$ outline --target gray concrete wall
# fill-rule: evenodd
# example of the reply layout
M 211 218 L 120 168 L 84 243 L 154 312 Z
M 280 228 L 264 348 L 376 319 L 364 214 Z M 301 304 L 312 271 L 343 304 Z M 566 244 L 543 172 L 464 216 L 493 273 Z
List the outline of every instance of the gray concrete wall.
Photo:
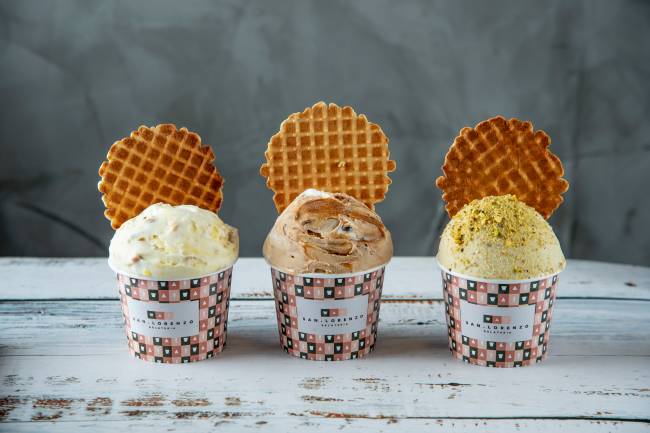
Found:
M 551 220 L 569 257 L 650 265 L 650 1 L 536 1 L 446 2 L 374 0 L 344 1 L 70 1 L 0 0 L 0 255 L 89 256 L 104 255 L 112 232 L 104 216 L 97 188 L 97 169 L 111 143 L 140 125 L 172 122 L 196 131 L 213 147 L 226 182 L 222 219 L 240 228 L 243 256 L 260 255 L 261 244 L 276 215 L 270 193 L 257 173 L 268 140 L 288 114 L 320 100 L 352 105 L 386 130 L 398 169 L 386 200 L 377 209 L 393 232 L 397 255 L 429 255 L 434 251 L 440 231 L 446 221 L 439 192 L 432 187 L 445 152 L 460 128 L 497 114 L 528 119 L 552 136 L 552 149 L 563 159 L 571 186 L 564 205 Z

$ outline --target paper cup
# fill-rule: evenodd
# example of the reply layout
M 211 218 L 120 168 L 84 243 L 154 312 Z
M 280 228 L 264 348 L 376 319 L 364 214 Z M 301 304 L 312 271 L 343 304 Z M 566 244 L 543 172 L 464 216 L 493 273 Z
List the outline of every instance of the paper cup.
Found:
M 550 326 L 559 273 L 541 278 L 522 280 L 488 280 L 451 272 L 438 264 L 441 269 L 450 350 L 454 357 L 472 365 L 503 368 L 527 366 L 545 359 L 548 348 Z
M 221 352 L 226 344 L 227 322 L 232 271 L 232 266 L 211 274 L 199 277 L 172 281 L 140 278 L 135 278 L 117 271 L 117 281 L 129 350 L 131 354 L 137 358 L 150 362 L 171 364 L 194 362 L 211 358 Z
M 365 356 L 375 349 L 381 295 L 386 265 L 363 272 L 344 274 L 313 274 L 293 275 L 271 267 L 280 342 L 283 349 L 289 354 L 303 359 L 329 361 L 337 361 L 360 358 Z

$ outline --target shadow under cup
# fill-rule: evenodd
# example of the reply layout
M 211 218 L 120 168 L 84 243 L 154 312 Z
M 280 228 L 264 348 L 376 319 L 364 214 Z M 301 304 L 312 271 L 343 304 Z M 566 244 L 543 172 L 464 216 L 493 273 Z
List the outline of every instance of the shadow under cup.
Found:
M 558 281 L 558 273 L 541 278 L 522 280 L 486 280 L 451 272 L 438 264 L 441 270 L 448 334 L 449 347 L 454 357 L 472 365 L 492 367 L 516 367 L 527 366 L 541 361 L 546 358 L 549 340 L 550 326 Z
M 232 273 L 232 266 L 214 273 L 196 278 L 177 280 L 162 280 L 135 278 L 116 271 L 117 281 L 129 350 L 134 357 L 147 361 L 158 363 L 184 363 L 195 362 L 211 358 L 221 352 L 226 344 L 227 323 Z
M 376 339 L 381 295 L 386 265 L 366 271 L 348 274 L 311 274 L 297 275 L 286 273 L 271 266 L 271 270 L 280 342 L 282 347 L 289 355 L 310 360 L 335 361 L 362 358 L 374 350 Z

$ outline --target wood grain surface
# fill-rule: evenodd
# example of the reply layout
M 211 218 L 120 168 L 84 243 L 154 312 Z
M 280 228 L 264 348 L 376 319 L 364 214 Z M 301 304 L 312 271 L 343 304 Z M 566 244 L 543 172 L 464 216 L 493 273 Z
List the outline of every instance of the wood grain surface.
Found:
M 430 258 L 396 258 L 388 268 L 376 351 L 367 359 L 334 363 L 304 361 L 287 356 L 279 348 L 268 268 L 261 259 L 240 259 L 234 273 L 227 349 L 214 360 L 184 365 L 157 365 L 131 359 L 127 353 L 119 304 L 114 292 L 114 280 L 103 259 L 0 259 L 0 431 L 68 432 L 81 431 L 236 431 L 495 431 L 650 431 L 650 338 L 647 331 L 650 315 L 650 268 L 572 261 L 561 278 L 553 321 L 549 358 L 540 365 L 517 369 L 490 369 L 465 365 L 451 358 L 447 348 L 444 313 L 437 273 Z

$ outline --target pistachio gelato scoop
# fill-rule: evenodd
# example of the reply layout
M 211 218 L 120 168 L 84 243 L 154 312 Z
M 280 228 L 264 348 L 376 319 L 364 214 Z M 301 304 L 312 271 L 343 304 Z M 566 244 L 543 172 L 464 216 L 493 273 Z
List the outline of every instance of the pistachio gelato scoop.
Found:
M 561 271 L 566 264 L 559 242 L 551 227 L 535 209 L 518 200 L 513 194 L 500 196 L 488 196 L 471 202 L 463 207 L 451 220 L 442 234 L 437 257 L 438 263 L 450 271 L 485 279 L 526 279 L 547 276 Z
M 148 277 L 164 280 L 180 279 L 196 277 L 216 272 L 233 264 L 237 260 L 239 249 L 238 230 L 226 224 L 213 212 L 191 205 L 172 206 L 168 204 L 158 203 L 150 206 L 135 217 L 122 224 L 112 238 L 109 249 L 109 264 L 116 270 L 134 277 Z

